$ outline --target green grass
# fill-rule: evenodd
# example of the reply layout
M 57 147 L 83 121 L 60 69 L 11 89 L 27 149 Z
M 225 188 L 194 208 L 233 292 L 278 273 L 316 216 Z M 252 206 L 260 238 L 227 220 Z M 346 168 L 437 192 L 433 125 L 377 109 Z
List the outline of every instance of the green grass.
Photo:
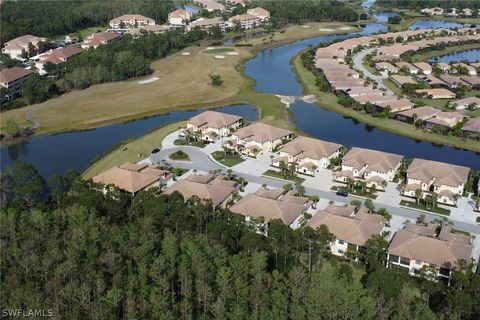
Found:
M 77 32 L 78 33 L 74 33 L 71 35 L 77 35 L 77 34 L 84 38 L 94 33 L 99 32 L 103 32 L 107 30 L 107 27 L 90 27 Z
M 129 141 L 119 145 L 116 149 L 104 156 L 87 169 L 83 174 L 84 178 L 88 179 L 115 166 L 128 162 L 137 162 L 147 157 L 154 148 L 161 148 L 161 142 L 166 136 L 181 127 L 186 125 L 186 122 L 179 122 L 166 125 L 140 138 Z
M 382 79 L 383 84 L 389 89 L 394 92 L 395 95 L 398 96 L 402 95 L 403 93 L 402 89 L 397 86 L 394 82 L 388 79 L 384 79 L 383 81 Z
M 202 140 L 200 140 L 189 142 L 183 139 L 176 139 L 175 141 L 174 139 L 174 144 L 178 146 L 192 146 L 200 148 L 204 148 L 206 145 L 206 143 Z
M 322 108 L 353 118 L 361 122 L 380 129 L 391 132 L 395 134 L 443 145 L 449 145 L 475 151 L 480 151 L 480 145 L 477 141 L 471 140 L 463 140 L 457 137 L 437 134 L 420 130 L 416 130 L 414 126 L 406 123 L 391 119 L 375 118 L 367 114 L 361 113 L 349 108 L 344 107 L 338 103 L 338 99 L 333 93 L 320 91 L 315 84 L 315 76 L 303 67 L 299 53 L 292 61 L 293 66 L 298 78 L 304 89 L 304 94 L 315 94 Z
M 438 207 L 438 205 L 435 209 L 429 208 L 427 209 L 425 205 L 421 204 L 417 204 L 416 202 L 404 200 L 401 200 L 400 203 L 401 206 L 422 210 L 446 216 L 450 216 L 450 210 Z
M 375 199 L 378 197 L 371 191 L 351 190 L 344 186 L 334 186 L 330 189 L 333 191 L 342 191 L 346 192 L 350 195 L 355 195 L 363 197 L 372 198 L 370 199 Z
M 285 180 L 287 180 L 291 181 L 295 183 L 302 183 L 306 180 L 297 176 L 293 177 L 285 177 L 279 172 L 270 169 L 263 173 L 264 176 L 267 176 Z
M 184 152 L 180 150 L 177 151 L 169 155 L 169 158 L 173 160 L 188 161 L 190 161 L 189 155 Z
M 225 159 L 225 155 L 223 151 L 216 151 L 211 154 L 214 159 L 223 165 L 230 167 L 234 166 L 244 161 L 238 154 L 228 154 L 227 152 L 227 156 Z

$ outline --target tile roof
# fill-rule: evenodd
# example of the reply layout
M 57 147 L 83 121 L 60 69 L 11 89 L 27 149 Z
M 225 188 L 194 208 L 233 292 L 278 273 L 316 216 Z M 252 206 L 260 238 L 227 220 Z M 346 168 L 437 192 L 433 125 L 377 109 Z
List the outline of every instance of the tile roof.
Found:
M 250 125 L 239 129 L 233 134 L 240 139 L 247 139 L 262 143 L 269 141 L 274 141 L 285 137 L 294 133 L 292 131 L 279 128 L 268 125 L 260 122 L 255 123 Z
M 374 171 L 381 172 L 387 172 L 394 169 L 399 165 L 402 160 L 403 156 L 391 153 L 382 152 L 380 151 L 355 147 L 345 154 L 343 158 L 342 165 L 346 165 L 357 169 L 361 169 L 365 166 L 368 166 L 366 170 L 368 172 Z
M 16 80 L 34 73 L 30 70 L 25 69 L 18 67 L 11 67 L 13 68 L 4 69 L 0 71 L 0 83 L 9 83 Z
M 433 179 L 435 179 L 434 185 L 438 186 L 445 185 L 455 187 L 466 183 L 470 169 L 466 167 L 428 160 L 420 159 L 414 159 L 407 170 L 407 177 L 410 178 L 415 179 L 427 184 Z
M 228 114 L 214 111 L 206 111 L 202 113 L 191 118 L 188 122 L 198 127 L 204 126 L 218 129 L 232 125 L 238 121 L 242 119 L 242 117 L 235 115 Z
M 281 151 L 287 153 L 291 156 L 296 157 L 306 158 L 307 157 L 312 159 L 319 160 L 325 157 L 329 157 L 340 149 L 342 145 L 334 143 L 311 138 L 302 136 L 300 136 L 289 142 L 282 147 Z

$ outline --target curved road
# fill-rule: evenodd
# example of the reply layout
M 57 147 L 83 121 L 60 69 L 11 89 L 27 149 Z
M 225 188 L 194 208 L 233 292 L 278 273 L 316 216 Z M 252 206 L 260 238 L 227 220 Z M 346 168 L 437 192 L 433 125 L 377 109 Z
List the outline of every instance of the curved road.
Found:
M 394 95 L 394 92 L 392 91 L 387 87 L 383 84 L 383 80 L 387 78 L 388 77 L 376 75 L 367 70 L 363 64 L 363 61 L 366 56 L 376 50 L 378 49 L 376 48 L 370 48 L 362 51 L 357 54 L 352 58 L 353 64 L 355 69 L 363 73 L 365 77 L 377 83 L 377 88 L 382 89 L 387 95 L 392 96 Z
M 158 163 L 163 160 L 176 166 L 188 169 L 206 171 L 216 170 L 220 169 L 224 174 L 228 168 L 213 161 L 203 150 L 196 147 L 181 146 L 177 147 L 172 147 L 162 150 L 156 154 L 150 156 L 150 162 Z M 261 176 L 254 175 L 236 171 L 233 166 L 233 173 L 244 178 L 246 181 L 257 183 L 261 185 L 266 184 L 276 188 L 280 188 L 285 184 L 290 182 L 284 180 Z M 383 207 L 389 211 L 394 216 L 398 216 L 406 220 L 416 221 L 417 217 L 423 213 L 403 208 L 390 206 L 383 203 L 379 203 L 374 201 L 374 205 L 379 208 Z M 316 195 L 323 199 L 333 200 L 337 202 L 350 203 L 350 201 L 360 199 L 350 196 L 346 197 L 338 196 L 335 193 L 314 188 L 306 187 L 305 192 L 311 195 Z M 457 228 L 473 233 L 480 234 L 480 226 L 466 223 L 461 221 L 451 220 Z M 175 161 L 168 158 L 169 154 L 181 150 L 189 155 L 191 161 Z M 439 216 L 431 214 L 425 213 L 425 220 L 429 222 L 439 218 Z

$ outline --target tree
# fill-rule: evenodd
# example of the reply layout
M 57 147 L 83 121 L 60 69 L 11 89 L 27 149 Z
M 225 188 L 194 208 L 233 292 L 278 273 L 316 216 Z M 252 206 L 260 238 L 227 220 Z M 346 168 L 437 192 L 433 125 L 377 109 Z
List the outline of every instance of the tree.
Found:
M 213 75 L 209 75 L 211 82 L 212 85 L 215 86 L 221 86 L 223 84 L 223 80 L 222 80 L 220 75 L 216 75 L 212 74 Z
M 21 131 L 21 129 L 19 125 L 11 118 L 9 119 L 8 119 L 5 125 L 4 130 L 7 135 L 11 137 L 15 137 L 18 136 Z
M 370 199 L 366 199 L 364 202 L 365 207 L 367 207 L 367 210 L 368 208 L 370 212 L 374 212 L 375 211 L 375 207 L 372 200 Z
M 223 34 L 221 29 L 220 26 L 214 26 L 210 28 L 209 29 L 209 38 L 213 40 L 220 40 L 223 38 Z
M 423 193 L 422 189 L 418 188 L 420 189 L 416 189 L 415 191 L 415 195 L 417 206 L 419 203 L 421 198 L 423 198 Z

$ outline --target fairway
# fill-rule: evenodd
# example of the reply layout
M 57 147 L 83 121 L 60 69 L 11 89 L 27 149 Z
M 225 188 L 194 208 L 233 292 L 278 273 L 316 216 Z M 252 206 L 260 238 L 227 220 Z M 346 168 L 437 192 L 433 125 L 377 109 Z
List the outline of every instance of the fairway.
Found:
M 249 50 L 244 48 L 234 48 L 239 54 L 235 56 L 228 55 L 224 60 L 216 59 L 202 47 L 190 47 L 183 51 L 191 53 L 187 56 L 178 53 L 153 63 L 154 75 L 143 78 L 128 81 L 96 85 L 84 90 L 78 90 L 34 106 L 33 118 L 41 123 L 40 132 L 55 132 L 73 129 L 91 128 L 100 125 L 139 117 L 154 114 L 164 113 L 181 108 L 194 108 L 212 105 L 235 95 L 245 80 L 237 67 L 243 59 L 250 55 Z M 24 123 L 27 112 L 33 107 L 29 107 L 9 111 L 2 114 L 2 127 L 8 118 L 13 118 L 20 123 Z M 209 74 L 219 74 L 223 81 L 223 86 L 215 87 L 210 84 Z M 153 76 L 159 77 L 157 81 L 139 84 L 138 81 L 149 79 Z

